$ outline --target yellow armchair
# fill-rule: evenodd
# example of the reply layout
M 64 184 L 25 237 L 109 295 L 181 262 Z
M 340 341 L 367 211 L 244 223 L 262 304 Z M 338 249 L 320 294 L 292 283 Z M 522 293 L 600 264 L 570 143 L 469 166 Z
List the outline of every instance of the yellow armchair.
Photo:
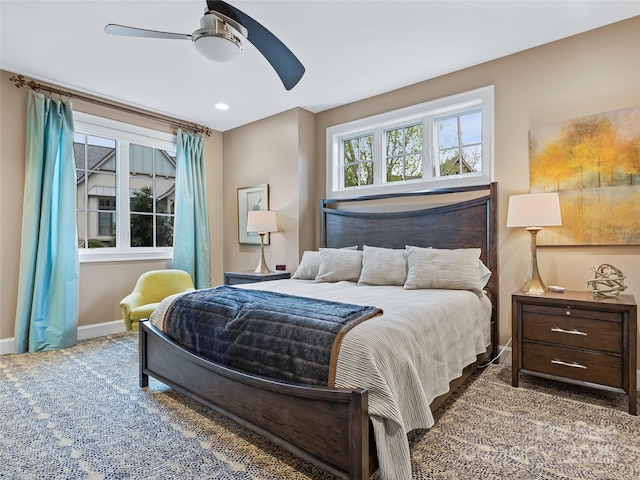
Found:
M 120 303 L 121 308 L 126 330 L 137 330 L 140 320 L 149 318 L 162 300 L 173 294 L 195 290 L 193 282 L 189 274 L 185 271 L 173 269 L 157 270 L 147 272 L 140 276 L 134 288 L 133 292 L 125 297 Z

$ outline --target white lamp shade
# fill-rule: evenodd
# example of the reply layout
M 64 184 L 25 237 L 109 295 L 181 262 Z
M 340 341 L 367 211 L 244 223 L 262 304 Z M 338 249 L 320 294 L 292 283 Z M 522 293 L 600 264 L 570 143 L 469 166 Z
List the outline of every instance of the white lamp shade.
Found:
M 551 193 L 539 193 L 516 195 L 510 197 L 508 210 L 507 227 L 527 227 L 562 226 L 559 196 L 557 192 Z
M 259 211 L 249 211 L 247 219 L 247 232 L 267 233 L 277 231 L 276 213 L 272 211 Z

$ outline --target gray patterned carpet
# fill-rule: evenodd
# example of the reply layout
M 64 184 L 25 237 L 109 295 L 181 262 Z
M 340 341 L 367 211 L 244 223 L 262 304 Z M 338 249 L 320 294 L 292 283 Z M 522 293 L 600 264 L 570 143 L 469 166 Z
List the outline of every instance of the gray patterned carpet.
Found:
M 0 356 L 0 479 L 301 479 L 328 480 L 332 478 L 232 422 L 152 380 L 147 390 L 138 388 L 137 337 L 132 334 L 120 334 L 87 341 L 63 351 L 34 354 Z M 626 413 L 626 396 L 577 388 L 527 377 L 518 390 L 510 387 L 510 367 L 491 367 L 474 377 L 437 412 L 437 424 L 430 430 L 410 434 L 414 479 L 640 479 L 640 420 Z

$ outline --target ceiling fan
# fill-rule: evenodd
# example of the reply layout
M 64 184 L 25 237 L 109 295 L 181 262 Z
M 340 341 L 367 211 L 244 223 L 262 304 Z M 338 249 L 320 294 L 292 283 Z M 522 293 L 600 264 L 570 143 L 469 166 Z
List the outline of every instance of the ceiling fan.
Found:
M 305 68 L 294 54 L 273 34 L 262 25 L 251 17 L 223 1 L 206 0 L 205 14 L 201 19 L 201 28 L 190 34 L 185 34 L 157 31 L 115 24 L 108 24 L 104 30 L 107 34 L 138 37 L 169 39 L 191 39 L 197 51 L 210 60 L 224 62 L 232 60 L 238 56 L 242 49 L 241 37 L 245 38 L 251 42 L 273 67 L 287 90 L 292 89 L 300 80 L 305 72 Z

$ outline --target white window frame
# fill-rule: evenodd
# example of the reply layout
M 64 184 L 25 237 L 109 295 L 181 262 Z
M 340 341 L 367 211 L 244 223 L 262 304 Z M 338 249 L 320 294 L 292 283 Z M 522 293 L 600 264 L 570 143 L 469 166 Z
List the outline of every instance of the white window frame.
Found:
M 74 112 L 74 132 L 117 140 L 116 152 L 117 169 L 116 182 L 117 200 L 122 196 L 119 192 L 129 192 L 129 148 L 130 143 L 168 151 L 176 151 L 177 145 L 177 136 L 154 130 L 80 112 Z M 167 260 L 173 257 L 173 247 L 125 247 L 121 245 L 130 245 L 130 236 L 129 219 L 129 200 L 117 202 L 119 206 L 116 211 L 117 235 L 117 243 L 120 247 L 109 247 L 93 249 L 85 248 L 79 248 L 79 259 L 81 263 L 146 260 Z
M 326 130 L 326 197 L 331 198 L 344 198 L 363 195 L 370 195 L 424 190 L 429 189 L 467 186 L 487 184 L 493 180 L 493 137 L 494 115 L 494 85 L 485 87 L 377 115 L 330 127 Z M 482 168 L 480 172 L 436 177 L 432 176 L 432 163 L 438 159 L 435 149 L 435 118 L 482 108 Z M 392 182 L 386 182 L 384 175 L 384 131 L 398 127 L 423 122 L 423 179 Z M 342 140 L 365 134 L 374 133 L 374 184 L 343 188 L 342 150 L 341 145 Z

